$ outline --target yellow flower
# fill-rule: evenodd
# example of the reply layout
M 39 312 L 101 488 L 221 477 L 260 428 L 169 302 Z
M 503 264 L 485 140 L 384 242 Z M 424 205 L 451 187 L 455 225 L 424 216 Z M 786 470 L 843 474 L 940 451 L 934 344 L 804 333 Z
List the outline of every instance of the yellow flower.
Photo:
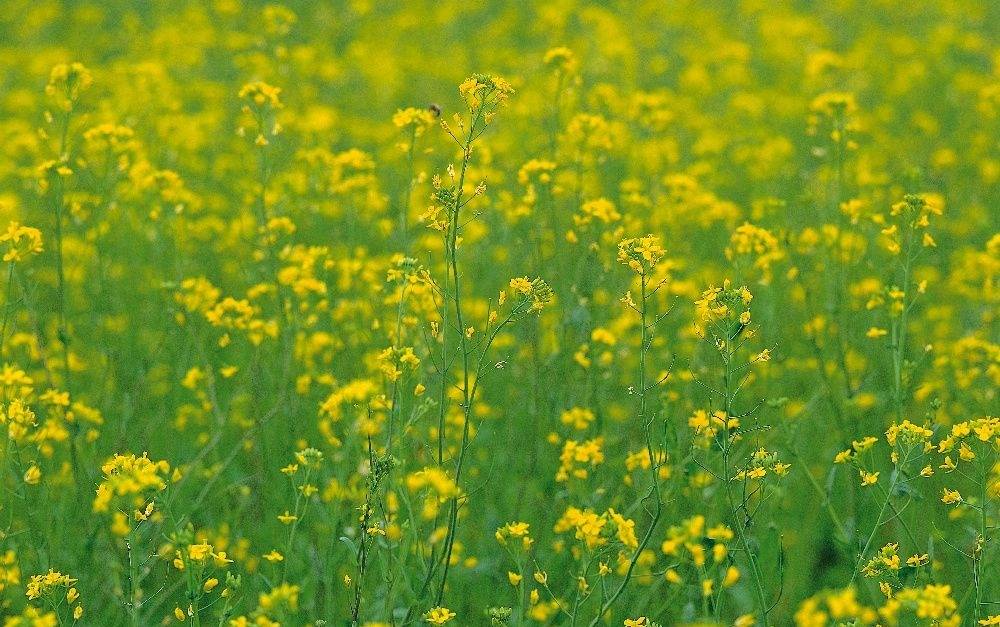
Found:
M 551 67 L 556 71 L 563 73 L 571 73 L 576 69 L 577 63 L 576 57 L 572 50 L 566 47 L 561 46 L 548 50 L 542 59 L 544 64 Z
M 487 74 L 476 74 L 465 80 L 459 87 L 459 91 L 471 111 L 486 111 L 487 116 L 497 107 L 505 104 L 510 96 L 514 94 L 514 90 L 507 81 L 500 77 Z
M 392 119 L 393 124 L 398 128 L 411 127 L 416 136 L 422 135 L 426 128 L 434 124 L 435 114 L 429 109 L 419 109 L 412 107 L 397 110 Z
M 452 620 L 457 614 L 444 607 L 434 607 L 423 615 L 425 621 L 431 624 L 438 625 L 442 625 Z
M 960 493 L 956 490 L 951 490 L 944 488 L 942 497 L 941 501 L 946 504 L 956 504 L 962 502 L 962 497 Z
M 187 550 L 187 555 L 190 560 L 197 562 L 202 562 L 207 560 L 212 555 L 213 546 L 206 543 L 191 544 Z
M 618 253 L 617 258 L 619 262 L 625 265 L 638 274 L 642 275 L 650 273 L 665 255 L 665 251 L 661 245 L 658 236 L 648 235 L 640 238 L 628 238 L 621 241 L 618 246 Z
M 837 454 L 834 459 L 834 463 L 839 464 L 845 463 L 853 458 L 854 451 L 850 449 L 842 451 Z
M 29 485 L 35 485 L 39 483 L 42 474 L 37 465 L 32 464 L 25 472 L 23 476 L 24 482 Z
M 50 569 L 45 575 L 32 575 L 26 587 L 26 595 L 29 600 L 34 600 L 46 597 L 61 588 L 67 589 L 67 593 L 70 588 L 77 580 L 59 572 Z M 61 590 L 59 595 L 62 596 Z
M 701 583 L 701 591 L 703 597 L 708 597 L 712 595 L 714 586 L 714 580 L 710 579 L 704 579 Z
M 238 97 L 246 100 L 258 107 L 262 107 L 266 106 L 275 109 L 281 108 L 281 103 L 279 97 L 281 89 L 270 85 L 261 81 L 256 81 L 243 85 L 239 91 Z
M 730 587 L 739 581 L 740 577 L 740 571 L 734 566 L 729 566 L 726 571 L 725 575 L 722 582 L 723 587 Z
M 21 261 L 29 255 L 36 255 L 42 252 L 43 248 L 41 231 L 35 228 L 21 225 L 17 222 L 10 222 L 6 230 L 0 234 L 0 247 L 4 248 L 3 261 L 8 262 L 14 262 Z

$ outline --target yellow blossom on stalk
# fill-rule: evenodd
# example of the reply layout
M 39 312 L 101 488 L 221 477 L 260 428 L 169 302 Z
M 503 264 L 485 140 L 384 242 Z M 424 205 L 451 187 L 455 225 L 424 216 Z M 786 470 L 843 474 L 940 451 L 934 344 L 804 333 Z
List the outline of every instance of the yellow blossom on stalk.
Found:
M 927 622 L 945 627 L 956 627 L 961 624 L 961 616 L 957 613 L 958 605 L 951 595 L 951 586 L 940 584 L 929 584 L 921 588 L 905 588 L 899 591 L 881 607 L 878 614 L 891 625 L 899 624 L 901 615 L 908 614 Z
M 705 579 L 701 581 L 701 589 L 703 597 L 709 597 L 713 595 L 714 589 L 714 580 L 710 579 Z
M 262 81 L 255 81 L 242 86 L 238 93 L 238 97 L 248 101 L 257 107 L 269 107 L 273 109 L 277 109 L 281 107 L 280 97 L 281 89 L 268 84 Z
M 729 344 L 742 337 L 753 337 L 754 331 L 748 328 L 750 304 L 754 296 L 745 285 L 735 289 L 727 278 L 721 286 L 712 286 L 701 292 L 700 298 L 695 300 L 695 332 L 699 337 L 706 338 L 711 335 L 717 349 L 722 353 L 730 350 Z M 771 358 L 769 349 L 756 356 L 756 360 L 767 360 Z
M 266 560 L 273 563 L 283 561 L 284 557 L 281 553 L 276 550 L 273 550 L 268 553 L 261 556 Z
M 429 467 L 411 474 L 406 479 L 406 485 L 409 490 L 413 491 L 417 491 L 427 487 L 431 488 L 441 501 L 454 497 L 458 492 L 458 488 L 451 477 L 437 467 Z
M 500 77 L 487 74 L 475 74 L 459 85 L 459 91 L 471 111 L 476 111 L 482 109 L 489 109 L 488 115 L 497 107 L 505 104 L 514 93 L 514 90 L 507 81 Z
M 510 279 L 509 288 L 514 300 L 514 313 L 528 313 L 540 311 L 553 300 L 553 292 L 546 282 L 540 278 L 531 279 L 524 277 Z M 506 293 L 500 292 L 500 305 L 506 299 Z
M 643 275 L 651 273 L 656 266 L 665 255 L 665 251 L 660 243 L 660 239 L 652 234 L 638 238 L 628 238 L 621 241 L 618 246 L 617 260 L 638 274 Z
M 574 407 L 563 411 L 560 415 L 560 420 L 563 424 L 571 426 L 578 430 L 586 430 L 589 425 L 594 421 L 596 417 L 593 411 L 587 408 L 579 407 Z
M 555 524 L 554 530 L 557 534 L 573 530 L 575 539 L 583 541 L 588 549 L 592 549 L 607 543 L 607 539 L 604 535 L 608 520 L 606 516 L 587 509 L 580 509 L 570 505 Z
M 905 419 L 902 423 L 895 423 L 886 431 L 886 440 L 892 446 L 896 446 L 897 442 L 902 446 L 907 447 L 928 442 L 933 433 L 931 430 L 914 424 Z
M 960 493 L 956 490 L 949 490 L 948 488 L 944 488 L 943 492 L 943 496 L 941 497 L 941 501 L 946 504 L 957 504 L 962 501 L 962 497 Z
M 615 527 L 618 540 L 626 547 L 632 549 L 636 549 L 639 544 L 635 531 L 635 521 L 624 517 L 613 509 L 609 509 L 607 513 Z
M 424 620 L 430 624 L 441 625 L 447 623 L 456 617 L 456 613 L 444 607 L 434 607 L 423 615 Z
M 77 580 L 58 572 L 50 570 L 46 574 L 40 575 L 33 575 L 28 582 L 26 590 L 26 595 L 29 600 L 35 600 L 50 594 L 55 590 L 61 588 L 68 590 Z
M 548 66 L 553 68 L 557 71 L 565 74 L 572 73 L 577 68 L 577 60 L 575 55 L 571 49 L 564 46 L 548 49 L 543 58 L 543 63 Z
M 825 92 L 815 97 L 811 102 L 809 106 L 810 111 L 827 115 L 840 114 L 852 114 L 857 110 L 857 106 L 854 94 L 843 92 Z
M 74 620 L 78 620 L 82 616 L 84 611 L 80 601 L 80 594 L 74 585 L 77 580 L 59 572 L 54 571 L 50 569 L 46 574 L 34 575 L 29 579 L 25 593 L 28 600 L 43 603 L 50 608 L 56 608 L 65 603 L 71 607 Z M 56 622 L 50 623 L 30 623 L 37 625 L 55 626 Z
M 54 98 L 57 106 L 65 111 L 70 111 L 82 92 L 89 88 L 93 83 L 93 79 L 89 70 L 82 64 L 78 62 L 62 63 L 53 67 L 50 73 L 48 82 L 45 88 L 46 94 Z
M 266 593 L 259 594 L 258 603 L 260 609 L 266 612 L 272 612 L 279 610 L 297 611 L 299 606 L 300 587 L 299 586 L 286 583 L 282 583 Z
M 199 544 L 193 544 L 188 547 L 187 552 L 187 556 L 191 561 L 202 562 L 211 556 L 213 547 L 206 543 L 201 543 Z
M 531 542 L 529 534 L 529 523 L 523 522 L 511 522 L 497 529 L 495 536 L 498 542 L 503 545 L 506 545 L 509 539 L 520 539 L 522 544 L 525 549 L 530 548 Z
M 779 245 L 777 238 L 766 229 L 745 222 L 732 233 L 729 245 L 725 251 L 726 257 L 731 260 L 750 259 L 753 268 L 759 271 L 763 281 L 770 282 L 771 278 L 772 265 L 783 258 L 784 254 Z
M 9 549 L 5 552 L 0 554 L 0 592 L 10 586 L 16 586 L 20 584 L 21 578 L 21 571 L 17 561 L 17 555 L 15 551 Z
M 132 453 L 124 455 L 115 455 L 102 466 L 104 477 L 97 489 L 97 493 L 93 503 L 93 512 L 108 512 L 116 500 L 145 502 L 149 493 L 162 491 L 166 486 L 166 476 L 170 469 L 169 463 L 163 461 L 153 462 L 144 454 L 138 457 Z M 118 532 L 127 533 L 128 529 L 127 525 L 117 525 Z M 128 511 L 132 510 L 130 502 L 127 506 Z
M 856 144 L 849 137 L 858 128 L 857 117 L 858 106 L 854 94 L 846 92 L 824 92 L 813 98 L 809 105 L 810 115 L 808 119 L 809 125 L 808 132 L 812 135 L 821 135 L 826 134 L 824 138 L 838 145 L 842 145 L 848 149 L 856 148 Z
M 0 424 L 6 424 L 8 437 L 15 442 L 22 442 L 27 438 L 29 431 L 37 425 L 36 416 L 34 412 L 19 398 L 15 398 L 4 407 L 0 407 Z
M 3 255 L 3 262 L 16 262 L 24 260 L 27 256 L 40 254 L 43 249 L 41 231 L 35 228 L 21 225 L 17 222 L 10 222 L 5 231 L 0 234 L 0 248 L 6 249 Z
M 800 604 L 794 615 L 795 625 L 801 627 L 826 626 L 831 619 L 837 621 L 856 621 L 860 624 L 873 625 L 878 617 L 876 610 L 861 604 L 857 598 L 857 594 L 853 586 L 839 590 L 824 591 L 809 598 Z
M 23 478 L 24 482 L 29 485 L 38 485 L 42 475 L 41 471 L 37 465 L 32 464 L 24 473 Z
M 427 109 L 420 109 L 412 107 L 397 110 L 392 119 L 394 125 L 399 128 L 411 127 L 415 136 L 420 136 L 429 127 L 433 125 L 435 116 L 431 110 Z
M 857 453 L 862 453 L 872 448 L 878 441 L 878 439 L 872 436 L 868 436 L 858 440 L 852 441 L 852 449 Z
M 862 573 L 867 577 L 872 578 L 881 576 L 886 573 L 899 571 L 901 567 L 901 559 L 897 552 L 898 550 L 898 544 L 894 543 L 890 543 L 881 548 L 876 555 L 869 560 L 862 569 Z
M 727 568 L 724 578 L 723 577 L 722 586 L 727 588 L 733 586 L 739 581 L 740 577 L 740 572 L 735 566 L 731 566 Z
M 620 220 L 622 216 L 617 210 L 612 202 L 604 198 L 600 198 L 594 200 L 588 201 L 582 204 L 578 213 L 573 216 L 574 223 L 578 228 L 587 226 L 594 222 L 606 224 Z
M 586 479 L 589 475 L 590 470 L 604 462 L 604 455 L 602 449 L 604 441 L 603 436 L 585 441 L 565 440 L 560 458 L 560 466 L 556 474 L 556 481 L 565 482 L 571 478 L 580 479 Z
M 523 188 L 523 192 L 510 214 L 513 221 L 531 215 L 542 200 L 544 200 L 551 191 L 554 173 L 557 168 L 557 163 L 548 160 L 538 159 L 532 159 L 523 164 L 518 172 L 517 178 L 518 182 Z

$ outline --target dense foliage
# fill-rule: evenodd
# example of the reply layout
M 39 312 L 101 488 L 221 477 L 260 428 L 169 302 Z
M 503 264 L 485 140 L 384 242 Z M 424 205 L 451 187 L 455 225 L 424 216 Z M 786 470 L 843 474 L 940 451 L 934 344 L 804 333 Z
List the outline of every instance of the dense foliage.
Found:
M 3 625 L 489 625 L 1000 625 L 1000 318 L 1000 4 L 975 0 L 779 2 L 760 1 L 317 2 L 5 0 L 0 21 L 0 231 L 2 318 L 0 325 L 0 619 Z

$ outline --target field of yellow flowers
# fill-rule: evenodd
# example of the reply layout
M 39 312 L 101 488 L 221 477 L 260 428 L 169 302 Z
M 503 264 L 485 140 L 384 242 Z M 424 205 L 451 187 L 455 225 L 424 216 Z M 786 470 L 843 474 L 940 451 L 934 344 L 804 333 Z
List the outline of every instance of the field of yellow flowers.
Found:
M 893 1 L 635 0 L 480 3 L 455 0 L 357 0 L 266 3 L 235 0 L 4 0 L 0 19 L 0 626 L 18 626 L 620 626 L 1000 626 L 1000 4 L 978 0 Z

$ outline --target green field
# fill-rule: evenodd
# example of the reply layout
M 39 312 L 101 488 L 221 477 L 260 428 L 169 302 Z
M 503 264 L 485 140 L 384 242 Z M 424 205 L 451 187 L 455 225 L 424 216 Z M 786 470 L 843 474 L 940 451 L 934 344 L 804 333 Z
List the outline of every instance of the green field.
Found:
M 3 0 L 0 11 L 0 465 L 0 626 L 198 626 L 667 626 L 1000 625 L 1000 6 L 984 0 L 628 1 L 477 2 L 409 0 L 264 3 L 235 0 Z

